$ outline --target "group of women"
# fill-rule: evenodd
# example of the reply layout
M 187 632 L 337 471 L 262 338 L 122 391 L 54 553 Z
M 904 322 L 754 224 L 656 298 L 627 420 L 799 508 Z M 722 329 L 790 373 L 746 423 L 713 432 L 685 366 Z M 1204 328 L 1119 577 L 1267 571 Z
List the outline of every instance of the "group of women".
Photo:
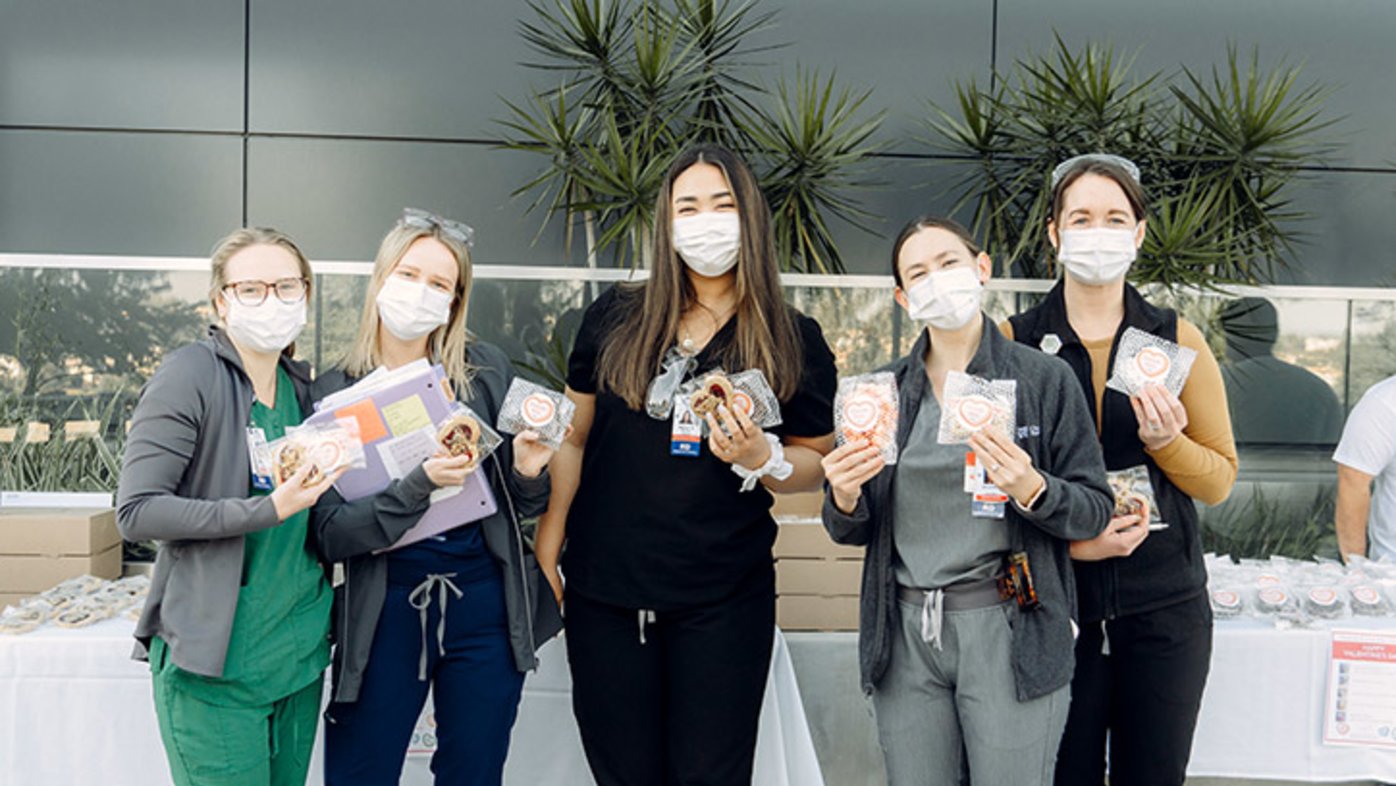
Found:
M 425 359 L 443 366 L 451 395 L 493 423 L 514 373 L 507 356 L 468 333 L 471 229 L 440 217 L 409 210 L 382 241 L 351 351 L 314 380 L 293 356 L 312 282 L 308 262 L 289 237 L 269 229 L 238 229 L 213 251 L 210 299 L 218 318 L 205 339 L 170 353 L 144 389 L 132 422 L 118 494 L 118 523 L 126 538 L 161 540 L 150 597 L 137 628 L 137 656 L 150 661 L 161 736 L 177 784 L 303 783 L 323 708 L 327 784 L 395 784 L 428 689 L 432 691 L 439 743 L 431 765 L 439 784 L 500 784 L 524 677 L 539 647 L 565 626 L 576 718 L 592 776 L 599 785 L 749 784 L 775 626 L 771 494 L 825 489 L 824 523 L 835 540 L 866 545 L 859 659 L 892 784 L 1102 784 L 1108 751 L 1111 783 L 1181 783 L 1210 653 L 1210 618 L 1193 501 L 1224 498 L 1236 469 L 1219 372 L 1196 328 L 1146 301 L 1123 280 L 1146 231 L 1144 192 L 1132 164 L 1111 156 L 1079 156 L 1055 172 L 1049 234 L 1066 275 L 1040 305 L 997 326 L 979 308 L 992 263 L 961 226 L 932 216 L 910 222 L 891 248 L 897 303 L 924 328 L 910 354 L 890 365 L 900 390 L 896 465 L 885 467 L 878 447 L 856 440 L 834 448 L 835 361 L 818 325 L 783 300 L 766 202 L 749 167 L 732 152 L 705 145 L 674 160 L 657 199 L 649 280 L 604 292 L 585 312 L 569 361 L 566 394 L 576 406 L 570 432 L 556 451 L 526 430 L 474 467 L 441 451 L 373 495 L 348 502 L 307 467 L 273 489 L 259 488 L 250 469 L 249 440 L 274 440 L 301 422 L 316 401 L 375 371 Z M 1117 341 L 1129 326 L 1203 350 L 1180 397 L 1155 387 L 1131 398 L 1105 387 Z M 1016 431 L 977 433 L 968 445 L 939 445 L 936 429 L 950 372 L 1016 382 Z M 720 406 L 696 422 L 678 387 L 713 370 L 761 369 L 781 407 L 781 424 L 764 430 L 743 409 Z M 436 490 L 461 485 L 471 472 L 484 472 L 496 513 L 409 546 L 385 551 L 421 518 Z M 1146 467 L 1168 528 L 1151 532 L 1149 514 L 1116 516 L 1105 470 Z M 1005 505 L 972 505 L 965 484 L 967 459 L 1009 499 Z M 540 516 L 533 546 L 521 536 L 520 518 Z M 323 707 L 323 669 L 333 664 L 331 697 Z

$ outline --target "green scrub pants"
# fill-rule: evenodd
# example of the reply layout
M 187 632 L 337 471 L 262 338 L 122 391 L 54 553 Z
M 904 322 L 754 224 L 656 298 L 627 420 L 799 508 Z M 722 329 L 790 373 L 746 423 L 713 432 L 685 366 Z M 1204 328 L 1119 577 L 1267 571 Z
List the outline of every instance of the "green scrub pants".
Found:
M 169 679 L 172 662 L 153 675 L 156 713 L 173 780 L 177 786 L 303 786 L 306 780 L 319 717 L 324 680 L 316 679 L 310 685 L 272 704 L 252 707 L 231 707 L 214 705 L 195 697 Z

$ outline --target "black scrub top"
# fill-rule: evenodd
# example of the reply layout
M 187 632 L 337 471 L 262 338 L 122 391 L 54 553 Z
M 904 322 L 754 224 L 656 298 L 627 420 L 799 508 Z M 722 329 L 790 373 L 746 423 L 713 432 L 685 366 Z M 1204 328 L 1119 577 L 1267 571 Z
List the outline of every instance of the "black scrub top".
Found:
M 630 408 L 620 396 L 598 390 L 596 360 L 610 330 L 619 323 L 624 308 L 639 306 L 641 297 L 622 297 L 614 287 L 596 300 L 585 313 L 570 357 L 567 384 L 573 391 L 596 395 L 595 413 L 584 451 L 580 485 L 569 512 L 563 568 L 569 591 L 598 602 L 633 609 L 673 610 L 712 604 L 746 591 L 774 586 L 771 549 L 777 529 L 769 512 L 773 496 L 760 484 L 752 491 L 740 492 L 741 479 L 710 451 L 705 438 L 699 457 L 670 456 L 671 423 Z M 833 400 L 837 381 L 833 356 L 817 322 L 791 309 L 803 347 L 803 374 L 796 393 L 781 404 L 782 424 L 768 430 L 778 436 L 819 437 L 833 433 Z M 726 323 L 697 357 L 696 377 L 718 366 L 723 349 L 734 339 L 735 317 Z

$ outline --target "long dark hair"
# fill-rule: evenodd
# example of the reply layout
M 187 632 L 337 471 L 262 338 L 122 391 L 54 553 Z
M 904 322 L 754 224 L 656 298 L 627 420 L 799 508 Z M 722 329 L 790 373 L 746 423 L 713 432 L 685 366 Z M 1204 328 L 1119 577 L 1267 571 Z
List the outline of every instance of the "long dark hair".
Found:
M 680 316 L 698 300 L 672 241 L 672 191 L 674 179 L 695 164 L 710 164 L 720 168 L 729 185 L 739 216 L 741 237 L 736 272 L 735 336 L 719 359 L 729 373 L 756 367 L 762 370 L 779 400 L 788 401 L 798 387 L 803 369 L 803 351 L 792 311 L 785 302 L 779 278 L 769 208 L 752 171 L 739 157 L 724 148 L 708 145 L 692 148 L 675 158 L 657 195 L 653 233 L 651 275 L 646 283 L 620 289 L 626 307 L 600 351 L 598 361 L 600 387 L 621 397 L 633 409 L 643 409 L 648 385 L 659 368 L 665 351 L 677 342 Z

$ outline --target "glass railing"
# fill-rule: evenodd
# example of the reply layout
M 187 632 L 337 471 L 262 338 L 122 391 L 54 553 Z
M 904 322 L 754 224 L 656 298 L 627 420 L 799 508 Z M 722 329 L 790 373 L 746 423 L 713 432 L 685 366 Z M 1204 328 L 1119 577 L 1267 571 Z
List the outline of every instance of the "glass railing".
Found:
M 0 488 L 99 490 L 112 487 L 126 420 L 140 386 L 167 352 L 200 336 L 210 317 L 206 259 L 0 255 Z M 1396 290 L 1268 286 L 1215 293 L 1146 292 L 1156 302 L 1172 305 L 1202 329 L 1223 369 L 1241 455 L 1241 479 L 1230 501 L 1205 512 L 1211 547 L 1235 553 L 1332 553 L 1333 449 L 1345 415 L 1372 383 L 1396 373 Z M 571 340 L 585 306 L 606 286 L 629 277 L 628 271 L 481 265 L 477 267 L 468 324 L 478 338 L 500 346 L 524 374 L 547 384 L 560 385 Z M 843 374 L 875 369 L 907 351 L 917 331 L 893 301 L 891 280 L 883 276 L 785 276 L 789 300 L 820 323 Z M 370 264 L 349 262 L 317 263 L 308 326 L 297 343 L 297 354 L 320 370 L 334 365 L 351 343 L 363 308 Z M 1036 302 L 1051 282 L 1000 279 L 991 283 L 985 310 L 999 320 Z

